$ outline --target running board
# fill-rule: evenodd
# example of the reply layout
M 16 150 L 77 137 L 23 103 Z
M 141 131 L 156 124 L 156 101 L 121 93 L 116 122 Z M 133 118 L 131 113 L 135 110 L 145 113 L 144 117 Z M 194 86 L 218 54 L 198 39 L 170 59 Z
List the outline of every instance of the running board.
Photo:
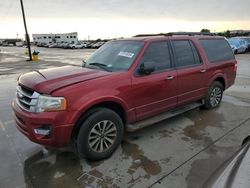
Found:
M 174 109 L 169 111 L 152 117 L 135 123 L 133 124 L 127 124 L 127 128 L 126 126 L 128 132 L 133 132 L 139 129 L 141 129 L 153 124 L 157 123 L 170 118 L 178 115 L 188 111 L 199 107 L 203 105 L 203 101 L 201 102 L 191 103 L 191 104 Z

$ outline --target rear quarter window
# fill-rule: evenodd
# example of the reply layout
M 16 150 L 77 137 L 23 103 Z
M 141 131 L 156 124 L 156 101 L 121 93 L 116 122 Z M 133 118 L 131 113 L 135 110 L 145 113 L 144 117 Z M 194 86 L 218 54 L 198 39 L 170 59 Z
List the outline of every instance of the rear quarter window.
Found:
M 231 48 L 227 41 L 224 39 L 200 39 L 200 41 L 205 51 L 210 62 L 214 63 L 217 62 L 232 60 L 236 59 L 235 58 L 234 56 Z

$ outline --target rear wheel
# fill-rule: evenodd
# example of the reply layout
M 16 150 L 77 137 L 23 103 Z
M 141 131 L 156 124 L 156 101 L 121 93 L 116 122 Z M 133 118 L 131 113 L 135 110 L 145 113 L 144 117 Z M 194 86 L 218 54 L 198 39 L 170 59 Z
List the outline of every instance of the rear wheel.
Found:
M 221 83 L 217 81 L 215 81 L 211 86 L 209 89 L 209 91 L 205 99 L 205 103 L 204 106 L 206 109 L 210 109 L 215 108 L 220 105 L 223 94 L 223 87 Z
M 83 123 L 80 129 L 79 133 L 77 137 L 77 149 L 80 156 L 85 157 L 91 160 L 100 160 L 109 157 L 114 152 L 121 142 L 123 137 L 123 123 L 119 115 L 113 111 L 109 109 L 103 108 L 98 108 L 95 112 L 88 117 Z

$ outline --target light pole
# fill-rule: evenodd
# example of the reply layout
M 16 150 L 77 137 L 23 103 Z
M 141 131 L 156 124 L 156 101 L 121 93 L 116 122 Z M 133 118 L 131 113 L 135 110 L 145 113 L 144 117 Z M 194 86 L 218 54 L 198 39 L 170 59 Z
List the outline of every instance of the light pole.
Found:
M 29 56 L 29 60 L 32 61 L 32 57 L 31 53 L 30 42 L 29 36 L 26 23 L 25 14 L 23 5 L 23 1 L 21 0 L 20 1 L 22 12 L 23 19 L 25 30 L 25 36 L 28 49 Z

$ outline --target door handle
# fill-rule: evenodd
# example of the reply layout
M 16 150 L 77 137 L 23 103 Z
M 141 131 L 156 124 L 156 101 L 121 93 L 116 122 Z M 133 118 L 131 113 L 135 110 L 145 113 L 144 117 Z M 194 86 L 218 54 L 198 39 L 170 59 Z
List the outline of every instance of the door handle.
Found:
M 201 73 L 205 73 L 206 71 L 206 69 L 201 69 L 200 71 Z
M 169 76 L 168 75 L 167 80 L 173 80 L 174 78 L 174 76 Z

